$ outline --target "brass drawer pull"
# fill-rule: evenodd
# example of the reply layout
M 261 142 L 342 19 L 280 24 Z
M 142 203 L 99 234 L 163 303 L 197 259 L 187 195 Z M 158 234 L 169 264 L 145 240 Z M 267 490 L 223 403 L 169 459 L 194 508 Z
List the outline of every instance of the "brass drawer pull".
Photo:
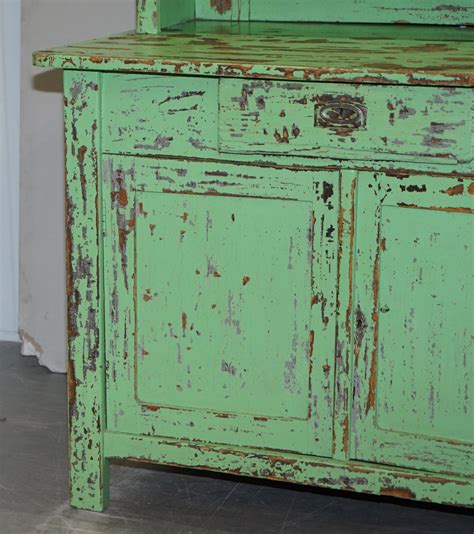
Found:
M 347 102 L 334 99 L 334 101 L 327 102 L 316 108 L 316 125 L 321 127 L 340 128 L 340 127 L 353 129 L 366 127 L 367 108 L 361 104 L 352 102 Z

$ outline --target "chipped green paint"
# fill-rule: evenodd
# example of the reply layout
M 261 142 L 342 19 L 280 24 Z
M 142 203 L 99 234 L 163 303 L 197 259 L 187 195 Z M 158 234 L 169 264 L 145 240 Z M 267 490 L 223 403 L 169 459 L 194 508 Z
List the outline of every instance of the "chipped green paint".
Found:
M 172 31 L 154 35 L 127 33 L 50 50 L 35 52 L 35 65 L 54 68 L 112 71 L 128 71 L 169 74 L 256 78 L 276 78 L 294 80 L 388 84 L 474 86 L 474 45 L 472 41 L 448 42 L 439 41 L 434 33 L 426 40 L 401 40 L 361 38 L 355 37 L 352 26 L 348 29 L 350 37 L 343 37 L 338 28 L 337 37 L 317 37 L 318 25 L 309 27 L 306 35 L 283 35 L 249 34 L 245 30 L 238 33 L 201 34 L 196 35 Z M 473 33 L 474 29 L 467 29 L 466 32 Z
M 253 153 L 283 153 L 293 155 L 328 156 L 340 159 L 396 159 L 400 161 L 439 159 L 440 163 L 470 162 L 473 158 L 472 134 L 474 122 L 472 115 L 472 91 L 468 89 L 447 88 L 354 86 L 345 84 L 308 84 L 262 80 L 247 82 L 226 79 L 220 81 L 219 148 L 222 152 Z M 325 110 L 337 111 L 349 103 L 358 114 L 355 128 L 336 123 L 328 128 L 323 116 Z
M 103 78 L 108 97 L 103 105 L 104 134 L 103 145 L 105 151 L 124 153 L 175 154 L 194 156 L 221 152 L 335 157 L 341 159 L 371 159 L 391 160 L 395 155 L 399 161 L 438 161 L 443 164 L 470 162 L 472 158 L 471 132 L 474 124 L 472 90 L 455 88 L 376 87 L 324 84 L 306 84 L 291 82 L 252 81 L 196 79 L 193 90 L 189 92 L 186 78 L 154 77 L 138 77 L 134 75 L 108 74 Z M 358 102 L 364 111 L 366 123 L 357 129 L 327 128 L 315 124 L 319 110 L 332 101 L 339 103 L 345 99 Z M 171 124 L 157 131 L 156 125 L 165 124 L 169 114 L 175 117 Z M 155 100 L 157 91 L 163 96 L 159 101 Z
M 101 154 L 100 141 L 100 107 L 101 75 L 97 73 L 67 72 L 64 80 L 66 181 L 67 187 L 66 196 L 68 327 L 69 354 L 68 369 L 69 427 L 69 467 L 71 502 L 74 507 L 101 510 L 107 505 L 108 493 L 108 463 L 103 452 L 103 434 L 105 430 L 105 387 L 103 340 L 103 329 L 99 232 L 100 228 L 100 199 L 99 162 Z
M 138 34 L 158 34 L 164 28 L 195 19 L 195 11 L 194 0 L 136 0 L 137 4 L 136 15 L 136 30 Z
M 105 448 L 107 456 L 111 458 L 129 457 L 142 462 L 154 462 L 167 465 L 186 466 L 198 469 L 225 472 L 237 475 L 263 478 L 342 490 L 377 494 L 378 495 L 446 504 L 472 505 L 473 501 L 474 485 L 471 479 L 448 476 L 441 476 L 434 473 L 408 470 L 361 462 L 343 462 L 327 459 L 286 453 L 282 454 L 267 450 L 260 450 L 255 455 L 255 450 L 236 447 L 228 448 L 218 444 L 164 440 L 166 439 L 105 432 Z
M 474 506 L 473 465 L 472 305 L 474 176 L 473 154 L 474 64 L 472 29 L 368 25 L 287 24 L 244 21 L 258 16 L 266 2 L 229 0 L 138 0 L 137 32 L 35 54 L 35 64 L 64 68 L 67 188 L 70 448 L 71 503 L 80 508 L 103 510 L 107 504 L 109 458 L 127 458 L 446 504 Z M 471 16 L 460 3 L 437 10 L 426 0 L 416 13 L 405 8 L 406 18 L 416 22 L 436 11 L 440 24 Z M 319 17 L 325 5 L 302 0 L 295 3 L 294 19 Z M 379 22 L 400 15 L 371 1 L 364 4 Z M 362 4 L 347 1 L 347 16 L 353 17 Z M 277 2 L 268 16 L 279 18 Z M 202 15 L 215 21 L 191 20 Z
M 136 0 L 139 25 L 144 20 L 153 20 L 153 12 L 178 13 L 183 9 L 195 11 L 196 19 L 223 20 L 237 22 L 250 20 L 255 21 L 274 21 L 297 22 L 307 21 L 322 22 L 375 23 L 457 25 L 474 24 L 474 7 L 469 0 L 446 1 L 443 5 L 439 0 L 420 0 L 415 4 L 410 0 L 399 0 L 394 4 L 389 4 L 384 0 L 339 0 L 335 3 L 319 2 L 312 0 L 296 0 L 289 6 L 287 0 Z M 159 28 L 166 28 L 169 24 L 163 21 Z
M 137 0 L 136 15 L 136 31 L 140 34 L 158 34 L 161 28 L 159 24 L 158 5 L 158 0 Z
M 200 78 L 195 80 L 191 89 L 188 80 L 183 77 L 174 78 L 167 76 L 143 76 L 108 73 L 104 75 L 104 87 L 108 97 L 103 103 L 103 150 L 112 153 L 192 156 L 197 157 L 203 154 L 209 155 L 217 151 L 218 139 L 217 128 L 218 80 L 209 78 Z M 174 117 L 171 122 L 168 117 Z
M 419 0 L 415 3 L 411 0 L 397 0 L 397 2 L 388 2 L 384 0 L 339 0 L 333 3 L 310 0 L 295 0 L 289 10 L 287 0 L 250 0 L 251 4 L 250 12 L 252 20 L 285 20 L 290 22 L 301 21 L 314 21 L 364 23 L 388 23 L 437 24 L 474 24 L 474 7 L 470 0 L 450 1 L 441 4 L 439 0 Z

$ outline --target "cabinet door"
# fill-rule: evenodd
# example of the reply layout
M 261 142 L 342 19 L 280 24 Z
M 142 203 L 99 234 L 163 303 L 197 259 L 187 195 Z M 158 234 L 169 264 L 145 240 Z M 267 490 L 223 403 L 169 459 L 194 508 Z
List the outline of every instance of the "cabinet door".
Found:
M 335 339 L 334 315 L 337 268 L 337 208 L 339 172 L 231 165 L 224 163 L 115 157 L 105 161 L 104 175 L 105 249 L 105 295 L 110 311 L 106 316 L 107 400 L 107 426 L 114 431 L 331 455 L 332 448 L 333 363 Z
M 455 474 L 472 474 L 474 470 L 473 346 L 472 341 L 474 323 L 473 256 L 473 201 L 474 183 L 444 178 L 418 176 L 402 179 L 380 175 L 362 174 L 358 182 L 356 218 L 356 253 L 354 315 L 353 433 L 352 452 L 355 459 Z

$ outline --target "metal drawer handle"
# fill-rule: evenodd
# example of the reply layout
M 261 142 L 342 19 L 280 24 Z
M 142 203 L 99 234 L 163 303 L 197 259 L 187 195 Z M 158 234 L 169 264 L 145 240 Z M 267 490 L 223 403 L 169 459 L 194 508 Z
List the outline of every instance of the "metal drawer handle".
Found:
M 317 108 L 317 125 L 324 127 L 344 127 L 353 129 L 358 128 L 365 127 L 367 111 L 366 107 L 360 104 L 349 102 L 333 101 L 335 102 L 328 102 Z

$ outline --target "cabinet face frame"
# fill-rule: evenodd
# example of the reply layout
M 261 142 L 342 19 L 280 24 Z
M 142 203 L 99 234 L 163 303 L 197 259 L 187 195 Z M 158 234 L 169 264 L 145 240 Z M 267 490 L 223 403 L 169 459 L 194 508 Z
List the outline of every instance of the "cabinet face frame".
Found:
M 105 217 L 104 260 L 105 299 L 109 304 L 105 316 L 107 375 L 107 426 L 109 430 L 139 435 L 151 435 L 297 452 L 330 457 L 333 452 L 333 417 L 336 289 L 338 240 L 337 227 L 340 172 L 314 169 L 268 168 L 235 163 L 171 160 L 105 155 L 103 163 L 104 210 Z M 180 214 L 186 211 L 180 235 L 177 231 L 176 251 L 183 250 L 185 227 L 197 217 L 192 203 L 205 207 L 206 197 L 216 216 L 222 204 L 230 206 L 229 198 L 235 203 L 236 220 L 250 199 L 276 215 L 283 206 L 299 205 L 298 211 L 308 214 L 308 225 L 290 240 L 290 258 L 286 273 L 292 273 L 291 256 L 294 243 L 312 267 L 307 274 L 308 289 L 295 295 L 294 302 L 310 317 L 304 327 L 306 334 L 292 333 L 293 325 L 286 325 L 288 341 L 292 336 L 300 348 L 281 370 L 282 385 L 274 387 L 283 394 L 290 386 L 282 384 L 295 370 L 304 386 L 290 395 L 300 406 L 299 417 L 230 411 L 215 404 L 210 408 L 153 401 L 153 389 L 147 388 L 149 399 L 139 401 L 138 387 L 148 382 L 136 376 L 158 372 L 160 347 L 166 343 L 170 351 L 169 335 L 176 339 L 178 365 L 169 352 L 162 357 L 170 358 L 170 372 L 183 374 L 183 361 L 193 362 L 192 345 L 203 346 L 190 329 L 201 310 L 205 317 L 206 309 L 192 303 L 183 314 L 171 312 L 179 296 L 168 297 L 169 304 L 160 308 L 159 296 L 165 293 L 168 282 L 158 292 L 155 306 L 165 315 L 170 314 L 168 327 L 172 333 L 144 321 L 144 303 L 153 300 L 154 288 L 143 296 L 142 280 L 136 280 L 137 268 L 145 269 L 142 257 L 146 251 L 137 249 L 137 239 L 151 247 L 164 246 L 148 235 L 160 232 L 155 225 L 160 219 L 159 205 L 176 206 Z M 209 274 L 193 268 L 188 290 L 201 293 L 208 284 Z M 262 354 L 261 368 L 269 370 L 279 363 L 271 354 Z M 190 372 L 188 385 L 203 381 L 202 371 Z M 248 330 L 242 334 L 253 336 L 260 345 L 267 335 Z M 279 311 L 270 307 L 260 311 L 277 320 Z M 199 401 L 201 394 L 184 391 L 182 397 Z M 209 384 L 221 380 L 209 366 Z M 188 231 L 188 239 L 197 239 L 196 227 Z M 141 332 L 146 331 L 146 348 L 141 346 Z M 243 284 L 252 290 L 252 282 L 243 278 Z M 226 287 L 226 274 L 222 273 L 222 287 Z M 201 365 L 211 365 L 212 361 L 204 358 Z M 239 337 L 233 336 L 233 343 L 239 347 Z M 170 231 L 174 223 L 167 214 Z M 300 365 L 308 366 L 307 377 Z M 282 240 L 280 250 L 288 250 Z M 272 243 L 278 243 L 278 237 L 272 236 Z M 257 373 L 254 380 L 263 384 Z M 255 403 L 259 402 L 254 386 Z M 171 393 L 168 389 L 168 397 L 178 398 Z M 246 246 L 238 240 L 235 246 Z M 141 322 L 136 321 L 137 309 Z M 262 258 L 265 243 L 262 238 Z M 275 226 L 282 223 L 275 218 Z M 308 360 L 301 365 L 300 358 Z M 258 288 L 256 278 L 253 287 Z
M 433 390 L 434 384 L 441 383 L 434 364 L 438 359 L 440 369 L 450 354 L 451 346 L 441 334 L 431 341 L 433 355 L 422 345 L 423 353 L 417 359 L 414 345 L 404 349 L 403 331 L 386 332 L 386 321 L 392 316 L 391 328 L 401 324 L 404 313 L 406 329 L 417 320 L 417 316 L 423 312 L 431 322 L 435 320 L 426 306 L 436 307 L 437 294 L 446 300 L 449 290 L 423 287 L 432 278 L 444 278 L 443 259 L 439 257 L 438 271 L 430 275 L 430 254 L 436 254 L 437 240 L 445 238 L 439 233 L 454 231 L 442 225 L 453 224 L 453 216 L 461 229 L 456 240 L 465 239 L 467 248 L 474 235 L 473 222 L 473 183 L 469 180 L 423 176 L 399 178 L 376 173 L 361 173 L 358 181 L 355 232 L 353 335 L 352 417 L 351 458 L 360 460 L 448 474 L 470 475 L 474 468 L 474 443 L 446 435 L 438 435 L 429 418 L 436 418 L 454 432 L 453 425 L 448 423 L 450 415 L 437 413 L 447 407 L 436 403 L 437 394 L 448 395 L 445 387 L 441 393 Z M 472 364 L 466 339 L 460 352 L 454 354 L 455 360 L 449 367 L 455 375 L 451 400 L 455 402 L 460 416 L 464 406 L 464 420 L 472 413 L 472 378 Z M 412 238 L 409 231 L 394 237 L 392 224 L 402 225 L 404 209 L 408 216 L 418 210 L 419 221 L 436 219 L 437 227 L 429 231 L 426 224 L 412 229 L 416 241 L 412 243 L 413 263 L 418 251 L 420 267 L 408 266 L 402 257 L 396 266 L 392 248 L 397 246 L 402 250 Z M 464 294 L 469 290 L 468 278 L 473 274 L 464 256 L 459 266 L 467 278 L 459 280 L 445 279 L 445 284 Z M 413 416 L 396 415 L 395 399 L 403 388 L 413 399 Z M 407 380 L 415 380 L 420 372 L 431 389 L 402 386 L 396 374 L 407 373 Z M 409 280 L 413 288 L 397 287 L 395 279 L 387 275 L 387 271 L 396 275 L 398 264 L 400 280 Z M 410 402 L 399 396 L 400 405 L 409 410 Z M 461 313 L 456 320 L 465 325 L 470 321 Z M 415 301 L 409 302 L 411 296 L 423 300 L 423 307 Z M 408 338 L 421 344 L 426 341 L 417 336 Z M 399 290 L 408 300 L 405 305 L 398 295 Z M 459 340 L 470 334 L 466 331 L 459 332 Z M 427 353 L 431 355 L 433 367 L 429 365 Z M 460 391 L 460 379 L 467 381 Z M 381 382 L 385 387 L 381 391 L 377 388 Z M 422 417 L 415 426 L 415 417 Z M 400 350 L 398 359 L 393 351 Z M 421 243 L 418 235 L 425 236 Z M 389 263 L 383 259 L 390 255 Z M 412 430 L 416 425 L 419 432 Z

